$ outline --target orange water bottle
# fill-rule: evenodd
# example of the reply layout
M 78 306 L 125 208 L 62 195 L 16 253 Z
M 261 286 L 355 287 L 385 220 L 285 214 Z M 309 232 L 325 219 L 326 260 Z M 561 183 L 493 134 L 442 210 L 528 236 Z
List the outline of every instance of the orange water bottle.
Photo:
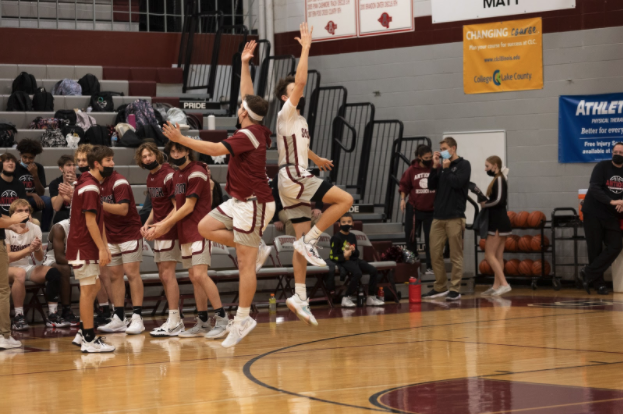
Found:
M 377 295 L 377 297 L 380 301 L 385 302 L 385 296 L 383 287 L 379 287 Z
M 409 303 L 420 303 L 421 301 L 421 284 L 419 280 L 414 277 L 410 277 L 409 282 Z

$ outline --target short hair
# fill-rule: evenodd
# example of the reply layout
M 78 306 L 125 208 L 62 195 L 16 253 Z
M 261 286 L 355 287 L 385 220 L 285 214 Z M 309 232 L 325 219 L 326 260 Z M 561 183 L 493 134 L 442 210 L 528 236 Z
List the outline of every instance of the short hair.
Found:
M 432 151 L 431 147 L 425 144 L 421 144 L 416 148 L 415 155 L 417 157 L 421 157 L 429 153 L 432 153 Z
M 140 145 L 136 150 L 134 159 L 136 164 L 140 167 L 144 169 L 144 165 L 142 161 L 142 153 L 145 149 L 151 152 L 156 156 L 156 160 L 161 166 L 164 162 L 164 156 L 158 148 L 155 143 L 147 142 Z
M 88 165 L 90 169 L 96 168 L 94 162 L 98 162 L 101 164 L 102 160 L 105 158 L 114 156 L 114 151 L 109 147 L 98 145 L 94 145 L 92 150 L 88 152 L 87 157 Z
M 10 204 L 9 211 L 9 215 L 13 215 L 18 207 L 23 206 L 27 206 L 31 215 L 33 213 L 33 209 L 28 201 L 24 199 L 18 199 L 14 201 Z
M 0 162 L 3 163 L 6 161 L 12 161 L 16 164 L 18 163 L 17 158 L 11 153 L 7 153 L 9 152 L 5 153 L 0 156 Z
M 174 148 L 178 151 L 187 151 L 189 155 L 188 154 L 188 159 L 191 161 L 195 161 L 194 157 L 194 153 L 193 150 L 179 143 L 171 141 L 170 141 L 166 144 L 165 149 L 165 153 L 166 153 L 168 157 L 170 157 L 170 153 L 173 148 Z
M 92 151 L 94 146 L 91 144 L 83 144 L 78 147 L 74 153 L 74 162 L 78 162 L 77 158 L 79 153 L 80 154 L 86 154 L 88 159 L 88 154 Z
M 452 137 L 446 137 L 439 143 L 441 144 L 445 143 L 446 144 L 450 147 L 458 147 L 456 140 Z
M 43 149 L 41 143 L 41 142 L 31 139 L 23 139 L 19 141 L 16 147 L 17 151 L 21 154 L 30 154 L 36 156 L 42 153 Z
M 295 82 L 295 76 L 290 75 L 285 78 L 280 79 L 275 88 L 275 95 L 277 99 L 279 102 L 283 102 L 281 97 L 284 95 L 288 96 L 287 95 L 287 89 L 288 85 Z
M 623 145 L 623 142 L 619 141 L 620 142 L 616 142 L 613 147 L 613 148 L 619 145 Z
M 70 155 L 63 155 L 58 159 L 57 164 L 60 167 L 58 168 L 62 168 L 68 163 L 75 163 L 74 159 L 75 158 Z
M 341 216 L 343 217 L 340 217 L 340 222 L 342 218 L 349 218 L 353 219 L 353 217 L 351 213 L 349 212 L 346 213 Z
M 249 109 L 259 116 L 265 117 L 268 112 L 268 107 L 269 105 L 267 101 L 261 97 L 256 95 L 246 95 L 244 99 L 248 105 Z M 248 118 L 255 124 L 263 125 L 263 121 L 257 121 L 250 117 Z

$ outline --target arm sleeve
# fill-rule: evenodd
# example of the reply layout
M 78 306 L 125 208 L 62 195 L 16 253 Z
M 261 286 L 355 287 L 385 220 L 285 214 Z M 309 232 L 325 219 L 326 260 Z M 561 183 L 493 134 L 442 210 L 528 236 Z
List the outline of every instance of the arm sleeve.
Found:
M 483 208 L 488 208 L 496 206 L 502 201 L 503 191 L 503 186 L 502 179 L 503 179 L 500 175 L 495 181 L 493 185 L 493 190 L 495 190 L 496 194 L 496 198 L 484 204 Z
M 259 147 L 259 143 L 252 133 L 251 136 L 247 135 L 243 130 L 239 130 L 237 133 L 222 142 L 228 150 L 232 156 L 240 155 L 240 154 L 251 151 Z
M 343 253 L 343 244 L 340 239 L 334 236 L 331 239 L 330 244 L 331 242 L 331 248 L 330 259 L 335 262 L 339 263 L 341 262 L 345 262 L 345 259 Z
M 408 196 L 409 195 L 412 188 L 412 181 L 410 178 L 411 174 L 410 173 L 410 168 L 405 171 L 405 172 L 401 178 L 399 186 L 400 192 L 404 193 Z
M 355 250 L 352 252 L 351 257 L 352 258 L 357 259 L 355 258 L 359 258 L 360 253 L 358 248 L 356 236 L 352 238 L 354 239 L 352 243 L 349 242 L 350 244 L 355 246 Z
M 468 160 L 463 160 L 457 167 L 456 171 L 452 172 L 450 168 L 449 171 L 444 172 L 444 174 L 448 174 L 447 179 L 450 186 L 454 189 L 459 189 L 466 188 L 469 182 L 471 175 L 471 166 Z
M 113 185 L 113 194 L 116 204 L 129 203 L 134 197 L 130 186 L 127 180 L 123 179 L 118 179 Z
M 57 180 L 53 180 L 50 184 L 49 189 L 49 193 L 51 198 L 55 197 L 59 195 L 59 186 L 60 182 Z
M 207 195 L 202 193 L 208 178 L 206 171 L 199 167 L 197 167 L 189 174 L 187 187 L 186 192 L 186 198 L 194 197 L 198 199 L 203 195 Z M 209 201 L 203 200 L 211 204 L 211 197 Z M 211 194 L 207 194 L 208 196 Z
M 430 173 L 429 177 L 428 178 L 428 188 L 431 190 L 436 190 L 438 187 L 439 180 L 440 168 L 433 168 Z
M 605 177 L 603 163 L 598 163 L 593 170 L 591 175 L 589 188 L 588 192 L 598 201 L 609 206 L 612 199 L 604 189 L 603 186 L 607 178 Z M 610 206 L 613 208 L 615 206 Z
M 27 194 L 25 188 L 22 184 L 23 183 L 19 182 L 18 185 L 15 186 L 18 197 L 22 199 L 27 199 Z
M 41 184 L 44 188 L 47 187 L 47 183 L 45 174 L 45 170 L 42 164 L 37 163 L 37 166 L 39 178 Z

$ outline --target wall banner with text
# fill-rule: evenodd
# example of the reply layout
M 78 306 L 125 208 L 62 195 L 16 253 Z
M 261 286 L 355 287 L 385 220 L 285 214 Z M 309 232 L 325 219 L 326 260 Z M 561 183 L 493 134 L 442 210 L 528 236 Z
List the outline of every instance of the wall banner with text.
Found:
M 548 11 L 566 9 L 572 9 L 576 7 L 576 0 L 432 0 L 432 22 L 436 24 L 455 21 L 461 21 L 497 17 L 515 15 L 524 15 L 527 13 L 537 13 Z
M 611 151 L 615 143 L 623 141 L 623 93 L 615 93 L 611 94 L 576 96 L 560 96 L 559 101 L 559 154 L 558 159 L 560 163 L 588 163 L 611 159 L 612 157 Z
M 464 71 L 464 90 L 466 94 L 474 94 L 539 89 L 543 89 L 543 57 L 542 24 L 541 18 L 530 19 L 486 24 L 468 25 L 464 26 L 464 45 L 463 49 Z

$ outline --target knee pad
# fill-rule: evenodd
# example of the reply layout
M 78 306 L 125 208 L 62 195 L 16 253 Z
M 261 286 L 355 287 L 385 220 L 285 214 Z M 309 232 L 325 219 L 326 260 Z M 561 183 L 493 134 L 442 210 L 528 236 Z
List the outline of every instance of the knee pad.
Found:
M 50 302 L 59 302 L 60 289 L 61 273 L 55 268 L 50 268 L 47 273 L 45 277 L 46 283 L 46 299 Z

